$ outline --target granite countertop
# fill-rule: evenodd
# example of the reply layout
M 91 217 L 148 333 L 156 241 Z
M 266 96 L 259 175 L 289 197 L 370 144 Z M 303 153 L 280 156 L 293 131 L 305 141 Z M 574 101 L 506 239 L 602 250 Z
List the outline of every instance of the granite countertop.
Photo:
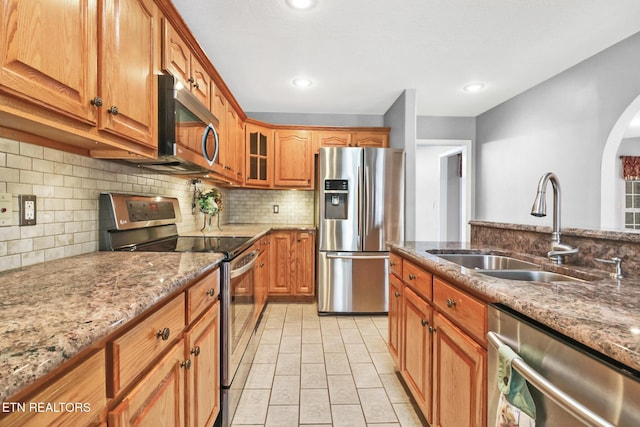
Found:
M 73 356 L 104 338 L 114 331 L 199 275 L 213 269 L 222 259 L 222 255 L 211 253 L 170 253 L 94 252 L 0 273 L 0 397 L 0 401 L 4 401 Z
M 507 280 L 490 277 L 437 257 L 437 253 L 473 251 L 499 253 L 489 248 L 460 243 L 416 242 L 390 243 L 391 249 L 397 251 L 442 277 L 461 285 L 488 302 L 498 302 L 567 336 L 635 370 L 635 375 L 640 374 L 640 279 L 614 280 L 601 271 L 579 268 L 554 266 L 547 259 L 519 254 L 502 253 L 541 264 L 545 270 L 551 270 L 590 280 L 586 282 L 570 281 L 549 283 Z
M 181 233 L 181 235 L 190 236 L 194 235 L 219 236 L 241 236 L 259 238 L 270 231 L 283 230 L 315 230 L 316 226 L 313 224 L 274 224 L 266 223 L 264 224 L 222 224 L 219 229 L 215 229 L 215 225 L 211 231 L 198 232 L 198 231 Z

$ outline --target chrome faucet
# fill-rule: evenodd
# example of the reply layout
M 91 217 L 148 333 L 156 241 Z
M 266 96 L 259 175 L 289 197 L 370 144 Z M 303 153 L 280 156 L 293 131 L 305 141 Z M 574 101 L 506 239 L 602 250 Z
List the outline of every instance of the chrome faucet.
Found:
M 561 215 L 561 194 L 559 181 L 556 175 L 550 172 L 545 174 L 541 177 L 538 185 L 537 194 L 532 207 L 531 215 L 538 217 L 542 217 L 546 216 L 546 189 L 548 182 L 551 182 L 554 194 L 553 211 L 553 222 L 552 241 L 550 245 L 550 250 L 547 254 L 547 257 L 557 264 L 564 264 L 565 256 L 578 253 L 578 249 L 566 244 L 561 243 L 560 221 Z

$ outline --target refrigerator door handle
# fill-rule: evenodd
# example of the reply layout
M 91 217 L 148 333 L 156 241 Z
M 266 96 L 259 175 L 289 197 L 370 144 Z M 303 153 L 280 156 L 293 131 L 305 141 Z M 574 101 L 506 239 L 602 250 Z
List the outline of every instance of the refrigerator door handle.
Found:
M 326 257 L 328 259 L 389 259 L 389 255 L 388 254 L 384 255 L 375 255 L 371 256 L 367 255 L 349 255 L 331 254 L 327 254 Z
M 361 198 L 361 188 L 362 184 L 361 173 L 361 168 L 359 165 L 357 168 L 357 177 L 358 181 L 357 188 L 357 244 L 360 249 L 361 247 L 361 203 L 362 205 Z
M 370 177 L 369 170 L 369 166 L 365 165 L 364 168 L 364 198 L 363 202 L 365 214 L 364 217 L 364 228 L 363 235 L 367 235 L 369 228 L 369 212 L 373 209 L 373 205 L 370 206 L 371 200 L 371 195 L 370 190 L 372 185 L 368 178 Z

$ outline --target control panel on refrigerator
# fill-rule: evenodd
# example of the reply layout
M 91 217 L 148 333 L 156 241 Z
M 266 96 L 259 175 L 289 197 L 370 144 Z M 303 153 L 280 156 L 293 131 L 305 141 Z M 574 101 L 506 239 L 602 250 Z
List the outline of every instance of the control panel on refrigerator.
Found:
M 330 219 L 343 220 L 348 219 L 348 195 L 349 191 L 348 184 L 348 180 L 324 180 L 324 219 Z

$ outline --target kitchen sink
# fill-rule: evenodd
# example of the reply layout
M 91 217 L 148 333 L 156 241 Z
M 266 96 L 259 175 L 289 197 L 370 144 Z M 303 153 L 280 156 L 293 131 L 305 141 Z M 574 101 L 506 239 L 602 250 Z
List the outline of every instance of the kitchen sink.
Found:
M 448 261 L 452 262 L 467 268 L 483 270 L 540 270 L 540 265 L 506 256 L 486 254 L 467 254 L 451 253 L 449 254 L 434 254 L 437 256 Z
M 585 281 L 574 277 L 552 272 L 537 270 L 485 270 L 479 272 L 486 275 L 498 278 L 511 280 L 530 281 L 548 282 L 563 281 L 576 281 L 583 282 Z

